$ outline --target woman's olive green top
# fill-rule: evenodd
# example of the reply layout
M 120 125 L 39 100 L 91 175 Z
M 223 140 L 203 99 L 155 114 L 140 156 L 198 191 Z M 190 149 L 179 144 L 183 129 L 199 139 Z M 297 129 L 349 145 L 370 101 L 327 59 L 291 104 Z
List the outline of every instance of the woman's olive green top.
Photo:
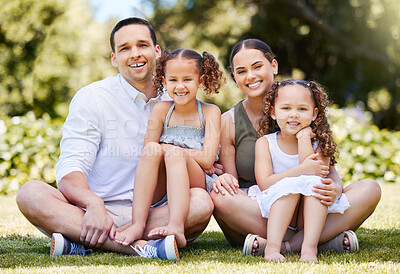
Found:
M 239 184 L 240 188 L 247 188 L 253 185 L 256 185 L 254 166 L 255 162 L 255 144 L 257 140 L 260 136 L 259 135 L 254 128 L 243 106 L 243 101 L 241 101 L 233 107 L 234 111 L 235 139 L 235 162 L 238 176 Z

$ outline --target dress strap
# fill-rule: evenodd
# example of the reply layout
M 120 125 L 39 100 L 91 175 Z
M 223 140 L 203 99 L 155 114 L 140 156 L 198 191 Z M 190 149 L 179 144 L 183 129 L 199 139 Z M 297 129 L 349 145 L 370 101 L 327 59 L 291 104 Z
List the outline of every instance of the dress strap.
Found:
M 198 106 L 198 112 L 200 120 L 201 126 L 203 129 L 204 127 L 203 118 L 202 109 L 200 101 L 197 100 Z
M 175 104 L 173 103 L 170 108 L 166 116 L 164 124 L 164 128 L 168 128 L 167 127 L 169 123 L 170 117 L 174 108 Z

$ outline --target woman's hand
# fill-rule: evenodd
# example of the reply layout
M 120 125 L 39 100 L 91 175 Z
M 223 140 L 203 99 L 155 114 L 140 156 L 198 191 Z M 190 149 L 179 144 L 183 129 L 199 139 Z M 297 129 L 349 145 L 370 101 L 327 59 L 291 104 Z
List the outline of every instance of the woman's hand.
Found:
M 314 186 L 313 191 L 317 193 L 313 196 L 317 198 L 318 199 L 320 199 L 321 203 L 327 206 L 329 206 L 333 204 L 340 196 L 342 192 L 342 190 L 341 186 L 337 184 L 330 178 L 321 178 L 321 182 L 324 184 L 319 184 Z
M 233 195 L 237 193 L 237 188 L 239 188 L 238 180 L 232 175 L 228 173 L 225 173 L 221 175 L 216 179 L 215 180 L 213 184 L 213 189 L 216 193 L 220 193 L 223 195 L 225 195 L 227 191 L 229 194 Z

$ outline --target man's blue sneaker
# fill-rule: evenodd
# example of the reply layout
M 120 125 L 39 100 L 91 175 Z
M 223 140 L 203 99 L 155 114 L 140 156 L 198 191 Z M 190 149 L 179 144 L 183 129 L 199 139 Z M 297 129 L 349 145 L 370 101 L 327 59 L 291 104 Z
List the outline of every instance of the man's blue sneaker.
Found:
M 143 247 L 136 245 L 135 247 L 131 246 L 139 256 L 146 258 L 159 258 L 169 260 L 179 260 L 179 254 L 177 246 L 174 235 L 170 235 L 162 239 L 156 240 L 151 240 L 146 243 Z
M 52 240 L 51 244 L 50 255 L 51 257 L 65 255 L 89 255 L 93 253 L 92 249 L 86 249 L 83 245 L 72 242 L 66 238 L 60 233 L 53 233 L 52 236 Z

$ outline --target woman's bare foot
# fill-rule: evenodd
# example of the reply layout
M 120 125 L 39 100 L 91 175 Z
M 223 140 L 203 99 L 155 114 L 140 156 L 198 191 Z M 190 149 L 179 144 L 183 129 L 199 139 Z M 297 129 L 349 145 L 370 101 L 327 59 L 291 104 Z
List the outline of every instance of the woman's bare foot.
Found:
M 257 256 L 257 255 L 259 251 L 259 243 L 257 239 L 255 239 L 253 243 L 252 248 L 251 255 L 253 256 Z M 281 253 L 287 253 L 291 251 L 289 249 L 288 251 L 285 245 L 285 243 L 290 247 L 289 242 L 287 241 L 282 243 L 281 249 Z
M 279 253 L 279 249 L 273 248 L 275 247 L 268 246 L 268 243 L 264 251 L 264 258 L 269 262 L 285 262 L 286 260 L 286 259 L 283 255 Z
M 346 233 L 343 239 L 343 246 L 345 251 L 350 251 L 350 242 L 347 236 L 346 237 Z
M 138 226 L 132 225 L 122 231 L 118 231 L 115 236 L 115 242 L 116 242 L 124 246 L 128 246 L 129 245 L 135 241 L 141 239 L 143 234 L 143 229 L 138 228 Z
M 175 235 L 176 242 L 179 248 L 182 248 L 186 246 L 186 239 L 184 233 L 184 229 L 176 226 L 168 225 L 169 226 L 158 227 L 151 230 L 148 235 L 149 238 L 156 238 L 160 237 L 161 238 L 165 237 L 169 235 Z
M 309 263 L 318 263 L 317 255 L 317 251 L 316 247 L 315 249 L 302 248 L 300 262 Z

